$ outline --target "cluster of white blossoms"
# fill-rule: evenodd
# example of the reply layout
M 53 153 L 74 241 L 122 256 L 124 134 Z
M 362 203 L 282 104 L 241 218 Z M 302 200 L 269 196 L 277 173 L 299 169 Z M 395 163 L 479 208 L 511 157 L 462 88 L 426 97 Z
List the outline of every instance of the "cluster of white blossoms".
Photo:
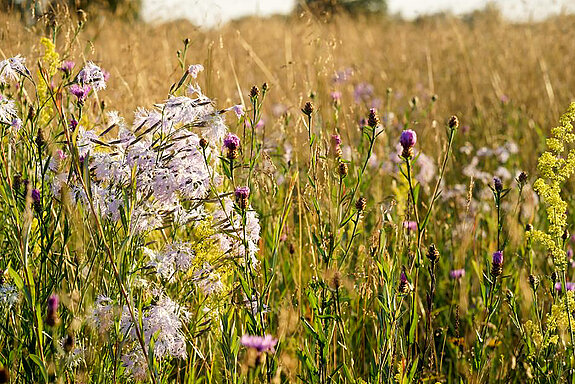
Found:
M 163 250 L 159 252 L 154 251 L 145 247 L 144 252 L 150 261 L 150 265 L 154 267 L 158 274 L 168 281 L 173 282 L 175 279 L 177 272 L 188 272 L 192 266 L 195 255 L 189 244 L 180 242 L 175 242 L 165 246 Z
M 142 309 L 141 323 L 142 336 L 147 349 L 153 342 L 154 357 L 158 361 L 171 358 L 187 358 L 186 339 L 182 331 L 183 325 L 190 315 L 186 310 L 163 293 L 159 293 L 159 297 L 156 303 Z M 89 321 L 102 337 L 106 337 L 112 330 L 115 322 L 119 320 L 121 334 L 125 345 L 121 358 L 126 368 L 134 378 L 142 380 L 147 377 L 147 366 L 128 307 L 124 306 L 121 308 L 113 303 L 111 298 L 99 296 L 89 316 Z M 139 313 L 135 313 L 136 318 L 139 318 Z
M 103 121 L 92 126 L 84 120 L 73 123 L 75 142 L 82 168 L 90 170 L 90 184 L 82 183 L 65 165 L 72 157 L 61 151 L 55 151 L 49 162 L 53 193 L 56 198 L 69 197 L 73 203 L 95 208 L 97 214 L 112 224 L 127 220 L 130 235 L 145 237 L 157 229 L 173 224 L 177 228 L 192 228 L 204 226 L 205 237 L 178 240 L 177 236 L 165 243 L 158 242 L 157 238 L 142 249 L 145 265 L 155 273 L 144 278 L 155 276 L 165 284 L 180 283 L 182 278 L 189 278 L 200 293 L 207 297 L 223 292 L 229 283 L 225 280 L 233 267 L 230 260 L 236 258 L 241 263 L 247 260 L 254 268 L 259 264 L 257 259 L 258 245 L 261 230 L 257 213 L 248 206 L 245 223 L 233 202 L 222 189 L 223 178 L 218 171 L 223 138 L 228 132 L 222 113 L 234 109 L 218 110 L 195 83 L 188 88 L 188 96 L 171 96 L 162 104 L 156 104 L 153 109 L 137 108 L 131 127 L 116 111 L 108 112 Z M 186 358 L 186 339 L 182 331 L 188 315 L 184 307 L 169 297 L 167 291 L 156 289 L 153 295 L 158 299 L 135 314 L 137 319 L 141 317 L 142 335 L 147 348 L 153 342 L 154 358 Z M 132 317 L 127 307 L 122 308 L 112 299 L 100 295 L 88 319 L 101 336 L 113 331 L 115 323 L 119 323 L 121 338 L 126 342 L 122 355 L 123 364 L 134 378 L 146 378 L 147 364 L 138 341 Z M 103 72 L 90 62 L 76 77 L 77 81 L 96 90 L 105 88 Z M 210 258 L 205 255 L 208 242 L 215 248 L 209 248 Z M 150 286 L 159 287 L 150 279 Z M 197 67 L 194 75 L 202 69 Z
M 0 284 L 0 314 L 4 315 L 13 307 L 18 304 L 20 299 L 20 295 L 19 291 L 16 286 L 9 284 Z
M 218 110 L 194 80 L 203 69 L 201 65 L 190 66 L 181 82 L 187 78 L 194 82 L 187 87 L 187 95 L 170 95 L 166 101 L 150 109 L 137 108 L 131 126 L 114 110 L 93 119 L 81 111 L 92 93 L 105 90 L 109 73 L 90 61 L 73 77 L 71 73 L 73 66 L 68 66 L 69 76 L 68 92 L 77 97 L 77 102 L 61 109 L 68 123 L 66 137 L 72 141 L 61 148 L 49 148 L 52 152 L 35 168 L 45 170 L 35 178 L 50 186 L 42 189 L 42 195 L 51 192 L 55 201 L 66 201 L 84 207 L 83 212 L 96 213 L 105 225 L 124 227 L 127 236 L 153 240 L 141 249 L 144 269 L 155 273 L 134 276 L 133 282 L 146 280 L 142 286 L 153 287 L 155 300 L 135 312 L 135 318 L 140 321 L 145 347 L 152 345 L 156 360 L 187 357 L 186 339 L 182 331 L 189 316 L 183 306 L 168 296 L 170 284 L 180 284 L 182 279 L 188 279 L 207 300 L 203 300 L 204 311 L 215 314 L 209 301 L 228 296 L 233 286 L 230 281 L 235 263 L 247 263 L 254 268 L 258 266 L 257 254 L 261 231 L 258 216 L 249 205 L 238 208 L 223 187 L 224 178 L 219 173 L 223 140 L 228 133 L 223 114 L 231 110 L 239 118 L 244 112 L 241 106 Z M 117 299 L 99 295 L 88 319 L 105 341 L 115 331 L 115 324 L 120 324 L 118 337 L 123 341 L 122 361 L 129 372 L 138 379 L 147 376 L 147 362 L 135 333 L 136 325 L 127 307 L 122 307 Z M 23 57 L 18 56 L 0 62 L 0 84 L 32 77 Z M 11 125 L 13 134 L 19 134 L 23 123 L 18 117 L 18 103 L 0 95 L 0 124 Z M 19 293 L 11 285 L 0 285 L 0 306 L 8 309 L 19 301 Z M 162 235 L 168 227 L 173 228 L 172 236 L 157 236 L 156 230 L 162 229 Z M 197 232 L 199 236 L 179 237 Z

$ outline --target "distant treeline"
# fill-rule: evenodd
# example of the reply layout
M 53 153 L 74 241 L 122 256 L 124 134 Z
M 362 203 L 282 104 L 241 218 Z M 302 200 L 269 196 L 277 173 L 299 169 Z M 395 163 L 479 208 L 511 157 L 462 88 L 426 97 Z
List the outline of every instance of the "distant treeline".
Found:
M 132 17 L 138 17 L 141 7 L 141 0 L 0 0 L 0 9 L 5 12 L 16 11 L 20 12 L 25 19 L 29 21 L 60 7 L 68 7 L 71 11 L 96 9 L 102 9 L 110 11 L 121 16 Z
M 298 8 L 301 10 L 308 10 L 318 15 L 327 14 L 348 13 L 355 14 L 369 12 L 385 12 L 387 9 L 387 0 L 300 0 Z

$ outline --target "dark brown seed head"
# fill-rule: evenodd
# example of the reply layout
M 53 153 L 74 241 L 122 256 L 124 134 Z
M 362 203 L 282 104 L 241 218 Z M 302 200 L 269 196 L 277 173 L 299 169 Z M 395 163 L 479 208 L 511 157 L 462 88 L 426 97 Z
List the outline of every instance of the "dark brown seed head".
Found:
M 569 238 L 569 233 L 567 229 L 565 229 L 562 235 L 562 240 L 565 241 Z
M 189 38 L 185 38 L 183 41 L 184 45 L 188 46 L 190 44 L 190 40 Z
M 438 260 L 440 256 L 440 254 L 435 244 L 431 244 L 428 250 L 427 257 L 432 263 L 436 263 Z
M 526 172 L 522 171 L 517 178 L 517 180 L 520 185 L 524 185 L 526 184 L 528 180 L 528 176 Z
M 203 149 L 207 148 L 208 146 L 208 142 L 205 138 L 201 138 L 199 142 L 200 147 Z
M 529 232 L 533 230 L 533 225 L 531 224 L 526 224 L 525 229 L 525 231 Z
M 265 93 L 266 93 L 269 88 L 267 82 L 264 82 L 262 85 L 262 92 Z
M 377 115 L 377 111 L 373 108 L 371 108 L 369 113 L 368 120 L 368 126 L 372 128 L 376 128 L 380 123 L 380 121 Z
M 15 191 L 19 191 L 22 185 L 22 178 L 20 174 L 18 173 L 16 173 L 13 177 L 13 190 Z
M 290 243 L 289 246 L 288 250 L 290 254 L 291 255 L 295 254 L 295 247 L 293 243 Z
M 459 127 L 459 121 L 457 117 L 458 116 L 452 115 L 448 122 L 449 129 L 450 128 L 455 129 Z
M 35 142 L 38 147 L 38 148 L 42 148 L 45 144 L 45 142 L 42 130 L 40 128 L 37 133 L 37 135 L 35 139 Z
M 366 207 L 367 201 L 365 197 L 360 197 L 356 202 L 355 206 L 358 211 L 360 212 L 364 211 Z
M 310 116 L 311 116 L 314 110 L 314 109 L 313 105 L 311 101 L 307 101 L 302 109 L 303 114 L 309 117 Z
M 260 92 L 258 87 L 254 85 L 251 89 L 250 93 L 250 97 L 253 98 L 257 98 L 259 96 Z

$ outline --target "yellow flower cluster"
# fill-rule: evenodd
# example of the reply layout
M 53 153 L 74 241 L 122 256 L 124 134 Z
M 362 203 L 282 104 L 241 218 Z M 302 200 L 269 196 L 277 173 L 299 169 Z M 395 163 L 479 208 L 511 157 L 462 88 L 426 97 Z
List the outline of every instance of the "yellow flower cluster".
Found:
M 38 82 L 37 86 L 40 104 L 43 106 L 40 112 L 39 121 L 41 127 L 48 125 L 53 114 L 53 104 L 50 98 L 50 94 L 49 87 L 51 79 L 56 73 L 57 69 L 60 64 L 60 59 L 59 55 L 56 51 L 54 43 L 46 37 L 42 37 L 40 42 L 44 47 L 44 54 L 41 59 L 43 74 L 38 69 Z
M 554 258 L 554 262 L 559 268 L 564 268 L 566 260 L 566 255 L 559 245 L 566 223 L 567 204 L 561 197 L 561 186 L 575 171 L 575 149 L 571 149 L 565 156 L 565 145 L 575 142 L 575 136 L 572 123 L 575 119 L 575 102 L 573 102 L 559 120 L 559 125 L 551 130 L 552 137 L 546 140 L 547 150 L 540 157 L 538 161 L 538 170 L 541 175 L 534 184 L 534 189 L 545 202 L 549 228 L 547 232 L 532 230 L 530 235 L 533 240 L 543 245 Z

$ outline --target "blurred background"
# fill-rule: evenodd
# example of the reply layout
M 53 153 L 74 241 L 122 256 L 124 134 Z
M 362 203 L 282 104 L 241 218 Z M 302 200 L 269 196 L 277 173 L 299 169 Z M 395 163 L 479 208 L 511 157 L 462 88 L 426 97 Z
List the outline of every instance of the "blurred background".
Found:
M 199 26 L 210 27 L 218 26 L 232 19 L 247 16 L 266 16 L 274 14 L 289 14 L 300 8 L 309 7 L 331 12 L 337 8 L 349 11 L 385 11 L 389 14 L 411 19 L 424 15 L 446 12 L 460 15 L 490 7 L 498 8 L 506 19 L 523 22 L 541 20 L 552 15 L 575 12 L 575 1 L 569 0 L 447 0 L 430 1 L 426 0 L 259 0 L 244 0 L 240 1 L 230 0 L 69 0 L 68 5 L 79 8 L 98 7 L 104 6 L 114 11 L 129 11 L 143 20 L 151 22 L 157 22 L 181 19 L 186 19 Z M 45 10 L 56 2 L 48 0 L 2 0 L 2 8 L 30 9 L 31 5 L 38 11 Z

